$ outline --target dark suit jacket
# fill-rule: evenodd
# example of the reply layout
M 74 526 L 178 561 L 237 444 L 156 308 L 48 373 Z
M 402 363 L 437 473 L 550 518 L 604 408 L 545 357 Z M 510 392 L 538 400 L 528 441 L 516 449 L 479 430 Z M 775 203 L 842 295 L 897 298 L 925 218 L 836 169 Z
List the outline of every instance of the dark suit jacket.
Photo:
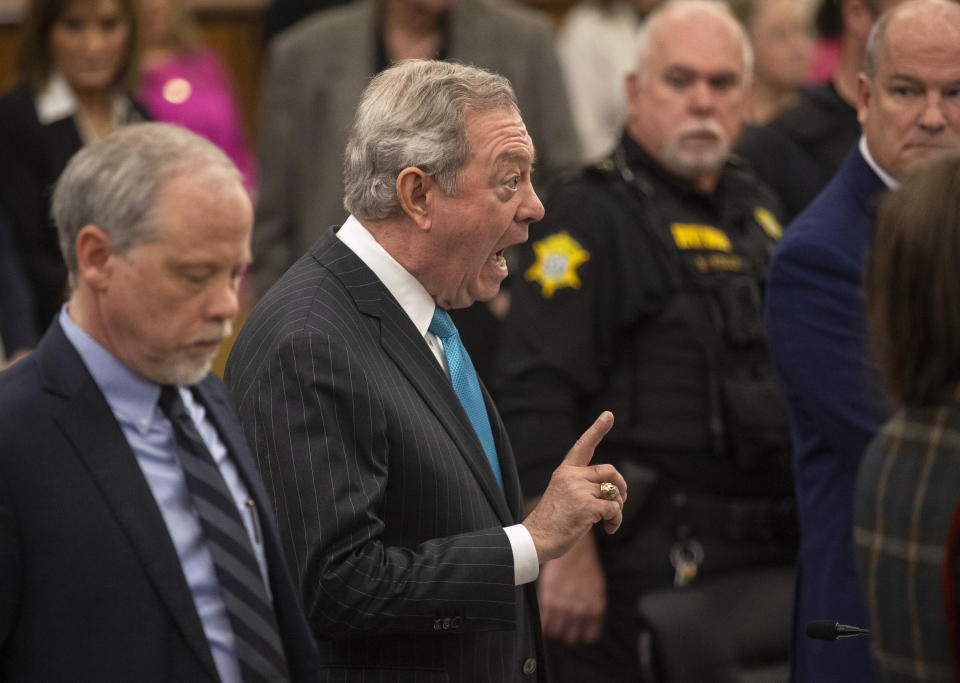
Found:
M 0 375 L 0 680 L 20 683 L 70 681 L 135 681 L 141 683 L 218 681 L 215 665 L 177 555 L 160 512 L 126 438 L 99 389 L 58 323 L 53 324 L 31 356 Z M 294 680 L 314 680 L 315 651 L 286 569 L 266 496 L 223 386 L 211 374 L 197 388 L 198 398 L 205 404 L 253 499 L 262 507 L 265 549 L 278 621 Z
M 275 500 L 284 548 L 296 575 L 330 681 L 432 681 L 505 683 L 537 680 L 531 670 L 540 660 L 536 603 L 532 584 L 515 588 L 511 547 L 502 528 L 519 520 L 522 503 L 514 459 L 496 409 L 484 392 L 507 493 L 501 493 L 479 442 L 448 379 L 411 320 L 371 270 L 330 231 L 288 271 L 255 308 L 239 336 L 227 363 L 226 382 L 236 400 L 267 486 Z
M 845 624 L 863 625 L 868 620 L 855 572 L 852 541 L 852 503 L 856 472 L 866 447 L 888 413 L 879 384 L 870 365 L 866 339 L 861 283 L 875 200 L 885 187 L 855 147 L 848 155 L 834 178 L 810 206 L 788 227 L 775 253 L 768 282 L 767 325 L 769 350 L 787 399 L 794 453 L 795 479 L 801 535 L 792 663 L 793 681 L 815 683 L 850 681 L 866 683 L 874 679 L 866 639 L 827 642 L 811 640 L 804 634 L 807 621 L 834 618 Z

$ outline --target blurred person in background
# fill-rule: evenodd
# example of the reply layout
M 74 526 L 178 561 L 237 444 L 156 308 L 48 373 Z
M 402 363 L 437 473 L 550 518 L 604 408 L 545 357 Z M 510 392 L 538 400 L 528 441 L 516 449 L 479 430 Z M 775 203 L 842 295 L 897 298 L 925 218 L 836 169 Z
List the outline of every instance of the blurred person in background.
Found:
M 14 248 L 8 221 L 0 210 L 0 371 L 25 356 L 38 340 L 38 327 L 36 319 L 32 292 Z
M 786 110 L 766 125 L 746 129 L 736 147 L 736 152 L 747 160 L 758 174 L 776 193 L 782 204 L 785 219 L 788 223 L 813 200 L 837 171 L 850 148 L 860 136 L 860 125 L 857 120 L 856 101 L 858 76 L 862 69 L 864 50 L 871 27 L 883 11 L 897 4 L 901 0 L 839 0 L 843 24 L 841 60 L 829 82 L 799 91 L 796 105 Z
M 636 34 L 645 15 L 664 0 L 587 0 L 572 7 L 565 16 L 557 40 L 557 48 L 573 115 L 585 161 L 590 162 L 596 161 L 608 154 L 618 141 L 625 118 L 624 77 L 634 66 Z
M 766 124 L 782 111 L 796 103 L 798 90 L 807 79 L 814 47 L 811 22 L 811 12 L 808 0 L 730 0 L 731 7 L 745 28 L 755 54 L 753 87 L 747 106 L 747 122 L 756 125 Z
M 809 78 L 810 84 L 821 84 L 829 81 L 841 60 L 843 23 L 839 0 L 819 0 L 815 13 L 814 20 L 816 38 L 813 56 L 811 60 Z
M 880 204 L 867 262 L 865 285 L 867 330 L 873 357 L 887 389 L 901 406 L 868 447 L 858 473 L 854 501 L 854 542 L 859 580 L 867 604 L 873 662 L 880 679 L 889 683 L 908 680 L 958 680 L 953 650 L 957 633 L 957 537 L 960 530 L 960 372 L 960 282 L 955 271 L 960 252 L 960 155 L 952 153 L 911 174 L 897 191 L 887 195 Z
M 178 124 L 203 136 L 224 150 L 241 171 L 246 189 L 253 194 L 257 185 L 256 165 L 246 141 L 243 124 L 237 107 L 230 77 L 218 55 L 198 42 L 196 24 L 185 0 L 139 0 L 142 42 L 140 98 L 155 120 Z
M 138 71 L 137 56 L 137 20 L 133 0 L 32 0 L 27 6 L 20 36 L 19 84 L 0 98 L 0 206 L 11 223 L 14 243 L 34 293 L 39 324 L 45 328 L 65 298 L 67 282 L 66 271 L 49 214 L 50 190 L 71 156 L 87 143 L 99 139 L 121 125 L 148 119 L 146 111 L 133 98 Z

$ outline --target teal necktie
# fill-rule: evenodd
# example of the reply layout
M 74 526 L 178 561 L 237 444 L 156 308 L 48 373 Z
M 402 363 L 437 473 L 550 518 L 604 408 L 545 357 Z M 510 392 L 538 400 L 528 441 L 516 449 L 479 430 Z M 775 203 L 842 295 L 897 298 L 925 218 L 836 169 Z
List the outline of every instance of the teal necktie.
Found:
M 502 477 L 491 428 L 477 376 L 470 358 L 448 313 L 440 307 L 436 307 L 428 330 L 441 340 L 447 360 L 453 387 L 470 421 L 486 455 L 499 486 L 503 490 Z

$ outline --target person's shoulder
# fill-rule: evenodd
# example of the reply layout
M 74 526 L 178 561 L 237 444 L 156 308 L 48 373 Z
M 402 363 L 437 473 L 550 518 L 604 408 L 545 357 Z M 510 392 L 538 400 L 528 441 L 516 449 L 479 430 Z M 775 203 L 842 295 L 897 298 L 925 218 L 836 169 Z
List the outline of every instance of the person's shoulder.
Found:
M 810 144 L 838 135 L 838 131 L 846 131 L 857 127 L 856 109 L 839 97 L 833 87 L 828 84 L 800 90 L 795 104 L 784 111 L 768 124 L 769 128 L 780 132 L 785 138 L 802 145 Z
M 0 434 L 4 435 L 2 441 L 6 441 L 7 445 L 38 416 L 49 413 L 49 408 L 44 396 L 43 384 L 35 355 L 30 355 L 4 370 L 0 372 Z
M 7 122 L 15 121 L 30 122 L 39 125 L 37 121 L 33 95 L 25 85 L 18 85 L 0 95 L 0 120 Z
M 619 181 L 609 159 L 605 159 L 583 168 L 574 175 L 559 181 L 551 187 L 545 204 L 548 212 L 577 216 L 592 216 L 599 212 L 608 212 L 612 210 L 623 210 L 624 198 L 615 191 Z
M 764 204 L 768 207 L 776 207 L 779 212 L 779 201 L 774 191 L 767 185 L 753 166 L 750 161 L 738 155 L 732 155 L 724 167 L 725 181 L 730 184 L 731 190 L 748 201 Z
M 241 335 L 248 336 L 255 333 L 262 342 L 272 345 L 280 344 L 284 338 L 307 331 L 313 310 L 334 307 L 343 310 L 341 304 L 352 299 L 349 289 L 335 272 L 352 253 L 331 232 L 323 235 L 316 241 L 309 251 L 301 256 L 266 292 L 254 308 L 241 331 Z

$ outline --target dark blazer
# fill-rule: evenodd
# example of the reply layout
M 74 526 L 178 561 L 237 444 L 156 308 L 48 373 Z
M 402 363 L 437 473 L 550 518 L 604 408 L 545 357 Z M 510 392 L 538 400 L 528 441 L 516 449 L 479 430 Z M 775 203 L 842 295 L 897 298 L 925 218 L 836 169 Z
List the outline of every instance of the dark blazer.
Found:
M 878 674 L 884 682 L 912 680 L 959 681 L 957 638 L 957 536 L 960 526 L 960 388 L 952 386 L 933 405 L 904 407 L 888 422 L 867 449 L 857 479 L 854 513 L 854 540 L 858 570 L 870 617 L 870 644 Z
M 160 512 L 124 434 L 99 389 L 58 323 L 52 325 L 32 355 L 0 375 L 0 681 L 49 683 L 60 681 L 136 681 L 140 683 L 219 681 L 215 665 L 177 555 Z M 284 562 L 268 501 L 223 386 L 211 374 L 196 388 L 250 493 L 263 512 L 264 543 L 277 618 L 294 680 L 314 680 L 315 652 Z
M 866 683 L 875 679 L 865 638 L 832 642 L 816 641 L 805 636 L 805 624 L 811 620 L 834 618 L 845 624 L 865 625 L 867 614 L 856 577 L 852 540 L 852 506 L 856 472 L 866 447 L 889 412 L 868 359 L 861 285 L 864 257 L 869 239 L 874 203 L 885 186 L 854 147 L 824 191 L 788 227 L 775 252 L 767 287 L 767 329 L 770 354 L 787 399 L 794 453 L 795 480 L 801 536 L 794 621 L 792 668 L 793 682 L 825 683 L 836 681 Z
M 84 145 L 72 115 L 44 125 L 39 122 L 34 103 L 34 94 L 26 87 L 21 85 L 5 93 L 0 99 L 0 203 L 13 229 L 16 247 L 34 293 L 39 324 L 44 330 L 64 301 L 67 273 L 60 251 L 56 230 L 50 217 L 50 203 L 53 186 L 69 160 Z M 131 120 L 148 120 L 149 116 L 139 103 L 132 102 Z
M 514 459 L 498 414 L 484 390 L 507 495 L 497 485 L 480 444 L 450 382 L 412 321 L 372 271 L 330 231 L 284 275 L 253 311 L 230 354 L 225 376 L 260 464 L 262 475 L 275 501 L 284 547 L 298 582 L 329 681 L 432 681 L 505 683 L 537 680 L 540 657 L 537 614 L 533 584 L 515 588 L 512 552 L 503 528 L 520 520 L 522 502 Z

